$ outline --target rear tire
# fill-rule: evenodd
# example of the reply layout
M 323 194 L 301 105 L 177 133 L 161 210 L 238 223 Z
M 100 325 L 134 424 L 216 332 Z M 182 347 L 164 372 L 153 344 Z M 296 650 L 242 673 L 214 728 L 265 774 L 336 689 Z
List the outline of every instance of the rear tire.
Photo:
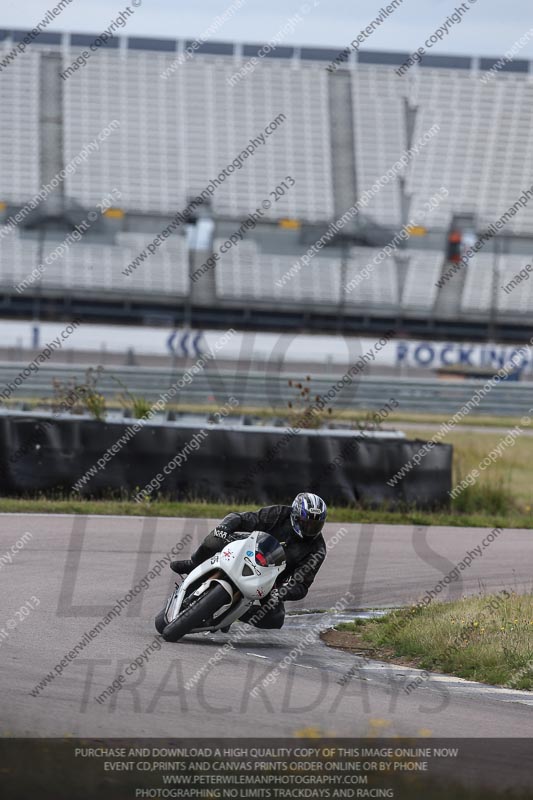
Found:
M 202 623 L 209 619 L 218 609 L 229 602 L 229 597 L 228 592 L 218 583 L 211 586 L 208 591 L 192 602 L 178 617 L 178 618 L 164 627 L 162 634 L 163 638 L 169 642 L 176 642 L 196 627 L 202 627 Z

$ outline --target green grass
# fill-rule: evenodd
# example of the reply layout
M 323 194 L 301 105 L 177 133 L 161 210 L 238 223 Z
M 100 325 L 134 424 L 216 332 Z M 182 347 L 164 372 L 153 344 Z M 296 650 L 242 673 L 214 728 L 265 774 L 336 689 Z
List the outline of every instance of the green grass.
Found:
M 421 608 L 413 607 L 396 611 L 378 618 L 341 624 L 337 629 L 356 632 L 367 643 L 376 649 L 376 658 L 385 655 L 390 660 L 399 657 L 407 658 L 421 669 L 442 672 L 468 679 L 516 689 L 533 689 L 533 595 L 507 594 L 470 597 L 449 603 L 436 602 Z
M 74 514 L 177 517 L 204 517 L 219 519 L 231 511 L 248 509 L 258 507 L 256 502 L 215 503 L 200 501 L 186 501 L 180 502 L 162 499 L 157 501 L 139 504 L 128 500 L 82 500 L 78 498 L 60 497 L 56 498 L 39 497 L 35 498 L 0 498 L 0 513 L 53 513 Z M 461 527 L 492 527 L 533 529 L 533 514 L 516 512 L 495 515 L 482 511 L 465 514 L 450 512 L 430 512 L 411 510 L 393 512 L 349 507 L 329 507 L 328 521 L 336 523 L 352 523 L 429 526 L 434 525 Z

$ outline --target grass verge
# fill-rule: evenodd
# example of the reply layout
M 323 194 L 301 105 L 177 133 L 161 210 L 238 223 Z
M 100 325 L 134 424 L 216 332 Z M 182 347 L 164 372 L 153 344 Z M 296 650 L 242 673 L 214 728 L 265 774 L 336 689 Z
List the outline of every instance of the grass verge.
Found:
M 0 498 L 0 513 L 43 513 L 142 516 L 211 518 L 219 519 L 231 511 L 246 510 L 257 507 L 257 503 L 228 502 L 218 503 L 203 501 L 174 501 L 162 499 L 144 503 L 137 503 L 132 500 L 87 500 L 66 497 L 8 498 Z M 495 514 L 489 509 L 467 513 L 410 510 L 398 511 L 375 510 L 352 507 L 329 507 L 328 521 L 336 523 L 357 523 L 399 525 L 436 526 L 533 529 L 533 514 L 517 511 Z
M 446 603 L 436 602 L 424 607 L 414 607 L 398 610 L 375 619 L 366 620 L 358 619 L 351 623 L 341 623 L 335 630 L 324 636 L 326 643 L 346 649 L 361 649 L 372 658 L 388 661 L 399 661 L 424 670 L 441 672 L 463 678 L 514 689 L 533 690 L 533 594 L 521 595 L 505 591 L 497 595 L 477 596 Z M 419 678 L 406 686 L 412 690 L 419 684 Z

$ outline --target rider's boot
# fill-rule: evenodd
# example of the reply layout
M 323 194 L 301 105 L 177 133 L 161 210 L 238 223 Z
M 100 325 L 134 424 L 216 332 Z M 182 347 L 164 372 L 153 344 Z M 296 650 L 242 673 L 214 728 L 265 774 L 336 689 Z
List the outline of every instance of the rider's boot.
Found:
M 188 575 L 196 566 L 190 558 L 186 560 L 178 560 L 170 562 L 170 568 L 175 572 L 182 575 Z

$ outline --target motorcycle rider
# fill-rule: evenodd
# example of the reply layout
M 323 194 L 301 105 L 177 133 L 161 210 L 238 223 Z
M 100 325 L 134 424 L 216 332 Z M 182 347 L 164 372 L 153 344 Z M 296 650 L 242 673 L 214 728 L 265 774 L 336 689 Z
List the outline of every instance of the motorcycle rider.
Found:
M 197 566 L 221 550 L 230 542 L 241 537 L 243 533 L 250 533 L 257 530 L 264 531 L 275 537 L 282 545 L 285 551 L 287 564 L 285 570 L 279 575 L 274 588 L 262 604 L 262 610 L 251 609 L 240 619 L 262 629 L 282 628 L 285 616 L 284 600 L 296 601 L 304 598 L 326 556 L 326 546 L 321 532 L 327 516 L 326 503 L 315 493 L 303 492 L 298 494 L 291 505 L 271 505 L 255 511 L 229 513 L 214 530 L 210 532 L 189 560 L 172 561 L 169 568 L 180 574 L 188 574 Z

